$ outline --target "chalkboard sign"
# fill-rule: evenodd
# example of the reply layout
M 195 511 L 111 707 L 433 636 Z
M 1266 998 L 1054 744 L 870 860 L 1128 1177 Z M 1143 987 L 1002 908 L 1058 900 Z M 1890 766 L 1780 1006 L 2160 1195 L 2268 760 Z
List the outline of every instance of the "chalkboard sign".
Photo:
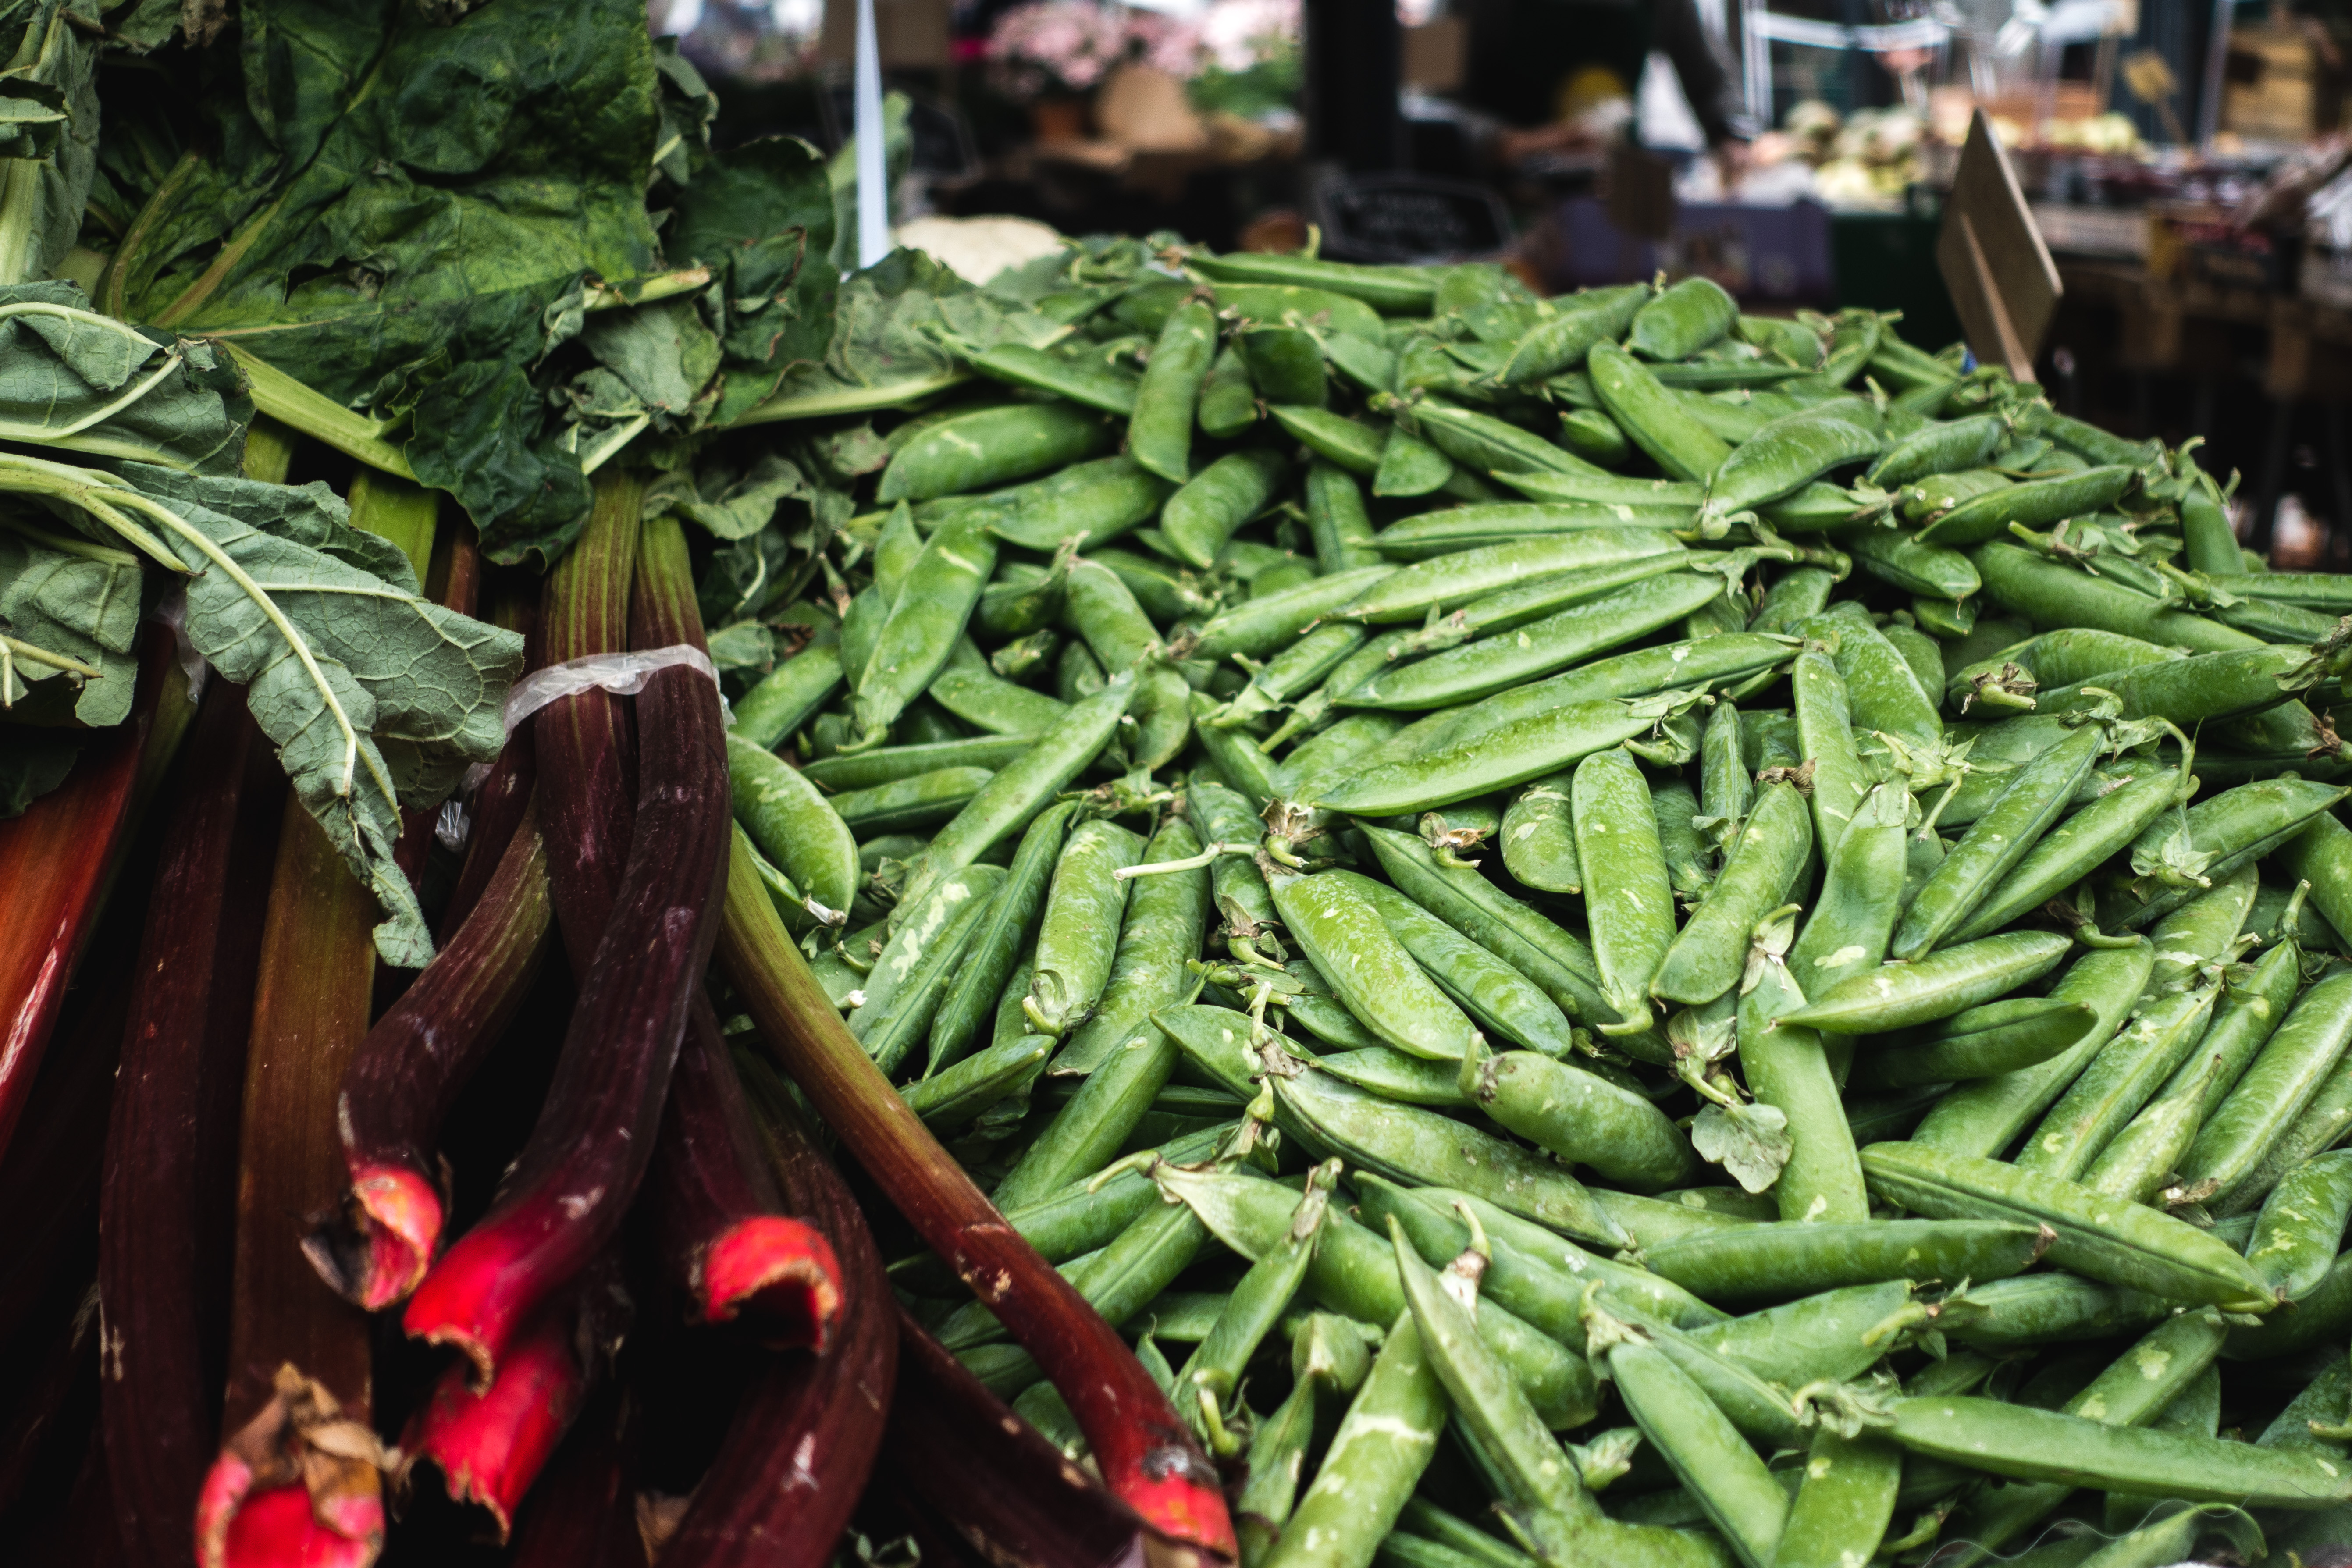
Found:
M 1454 260 L 1493 255 L 1510 244 L 1511 230 L 1507 213 L 1494 194 L 1479 185 L 1405 174 L 1363 174 L 1333 179 L 1317 189 L 1313 204 L 1323 237 L 1321 253 L 1336 259 L 1391 264 Z

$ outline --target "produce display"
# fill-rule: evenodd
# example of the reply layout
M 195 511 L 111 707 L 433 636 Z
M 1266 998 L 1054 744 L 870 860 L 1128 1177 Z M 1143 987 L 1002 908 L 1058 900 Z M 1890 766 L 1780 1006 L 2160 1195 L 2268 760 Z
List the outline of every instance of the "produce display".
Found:
M 1370 268 L 1129 239 L 1080 241 L 975 289 L 913 251 L 844 277 L 846 168 L 789 141 L 709 147 L 710 95 L 629 6 L 502 0 L 443 16 L 247 2 L 223 42 L 49 1 L 18 10 L 19 125 L 1 339 L 0 523 L 0 1521 L 16 1561 L 151 1564 L 1237 1563 L 1255 1568 L 1613 1568 L 2321 1560 L 2352 1535 L 2352 784 L 2335 717 L 2352 656 L 2352 578 L 2264 571 L 2190 444 L 2127 443 L 1872 313 L 1759 319 L 1704 279 L 1535 298 L 1500 267 Z

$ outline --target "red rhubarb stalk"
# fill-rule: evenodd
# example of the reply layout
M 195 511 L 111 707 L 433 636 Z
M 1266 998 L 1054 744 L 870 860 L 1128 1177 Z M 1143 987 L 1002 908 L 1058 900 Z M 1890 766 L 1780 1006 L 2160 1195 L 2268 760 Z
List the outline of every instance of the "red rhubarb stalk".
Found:
M 380 1467 L 383 1458 L 371 1428 L 342 1409 L 329 1392 L 287 1365 L 280 1368 L 268 1403 L 231 1436 L 206 1477 L 197 1507 L 197 1560 L 202 1568 L 362 1568 L 381 1551 L 383 1524 Z
M 541 1483 L 531 1491 L 514 1538 L 514 1568 L 645 1568 L 646 1557 L 636 1517 L 635 1415 L 631 1404 L 609 1383 L 589 1405 L 558 1451 Z
M 235 1197 L 238 1119 L 260 944 L 285 788 L 284 776 L 247 711 L 242 689 L 215 681 L 191 738 L 147 914 L 105 1139 L 99 1279 L 109 1352 L 100 1405 L 110 1453 L 111 1488 L 126 1559 L 137 1568 L 184 1568 L 194 1556 L 193 1503 L 217 1443 Z
M 342 1205 L 306 1237 L 303 1247 L 323 1279 L 343 1298 L 372 1310 L 395 1306 L 415 1289 L 438 1251 L 446 1215 L 445 1183 L 435 1150 L 440 1130 L 458 1095 L 528 994 L 548 944 L 551 921 L 545 847 L 529 807 L 476 913 L 367 1034 L 347 1069 L 336 1110 L 350 1187 Z
M 899 1375 L 884 1444 L 890 1471 L 984 1560 L 999 1568 L 1104 1568 L 1141 1559 L 1141 1521 L 1010 1409 L 900 1308 L 898 1311 Z
M 849 1188 L 811 1140 L 780 1082 L 770 1073 L 756 1085 L 763 1139 L 783 1202 L 830 1238 L 841 1262 L 841 1330 L 824 1353 L 776 1353 L 738 1410 L 711 1468 L 701 1481 L 662 1553 L 663 1568 L 818 1568 L 828 1563 L 873 1469 L 895 1384 L 898 1350 L 894 1307 L 879 1257 Z
M 769 1346 L 826 1349 L 842 1306 L 840 1264 L 824 1232 L 784 1214 L 782 1198 L 761 1154 L 758 1131 L 709 1002 L 698 996 L 671 1088 L 650 1183 L 664 1263 L 687 1304 L 688 1321 L 709 1325 L 744 1317 Z
M 640 744 L 635 816 L 617 900 L 581 984 L 580 995 L 541 1118 L 488 1215 L 433 1268 L 408 1303 L 403 1324 L 410 1335 L 461 1348 L 486 1382 L 530 1314 L 580 1273 L 616 1234 L 651 1158 L 690 1002 L 698 994 L 717 931 L 731 823 L 718 689 L 698 670 L 674 665 L 654 672 L 635 702 Z M 674 519 L 648 525 L 632 623 L 638 642 L 651 647 L 671 640 L 659 633 L 696 616 L 686 547 Z M 569 919 L 558 887 L 558 919 Z
M 56 1023 L 78 955 L 91 928 L 120 856 L 127 847 L 135 812 L 184 732 L 193 711 L 170 632 L 151 626 L 144 637 L 132 709 L 122 723 L 92 736 L 62 784 L 15 818 L 0 823 L 0 1151 L 5 1151 L 17 1125 Z
M 846 1028 L 776 915 L 754 868 L 749 842 L 735 834 L 719 957 L 744 1005 L 784 1068 L 855 1159 L 1047 1373 L 1084 1430 L 1106 1485 L 1170 1543 L 1232 1560 L 1236 1543 L 1216 1475 L 1159 1387 L 1112 1328 L 1006 1222 L 904 1102 Z

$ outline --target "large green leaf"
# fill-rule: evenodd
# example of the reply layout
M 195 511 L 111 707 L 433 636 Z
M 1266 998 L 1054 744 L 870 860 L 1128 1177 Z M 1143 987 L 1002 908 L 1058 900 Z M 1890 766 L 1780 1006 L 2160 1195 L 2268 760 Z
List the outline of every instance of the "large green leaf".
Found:
M 94 84 L 100 24 L 99 0 L 7 0 L 0 11 L 0 284 L 47 276 L 75 243 L 94 171 L 100 108 Z
M 80 289 L 68 282 L 38 282 L 0 288 L 0 440 L 51 447 L 100 458 L 141 461 L 211 475 L 237 473 L 253 410 L 234 365 L 212 345 L 131 327 L 96 312 Z
M 72 703 L 72 717 L 81 724 L 97 729 L 121 721 L 130 710 L 139 668 L 133 651 L 142 606 L 142 578 L 138 557 L 17 522 L 0 521 L 0 637 L 12 640 L 0 678 L 0 706 L 14 707 L 30 694 L 33 684 L 59 679 L 79 686 Z M 30 650 L 42 650 L 99 673 L 92 679 L 64 665 L 45 662 Z

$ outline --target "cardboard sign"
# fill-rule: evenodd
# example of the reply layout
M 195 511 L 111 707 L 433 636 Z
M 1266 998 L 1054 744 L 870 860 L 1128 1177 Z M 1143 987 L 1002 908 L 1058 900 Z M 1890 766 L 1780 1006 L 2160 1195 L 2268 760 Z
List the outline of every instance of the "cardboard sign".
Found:
M 1512 233 L 1507 216 L 1496 195 L 1480 185 L 1407 174 L 1362 174 L 1334 179 L 1316 190 L 1313 206 L 1323 233 L 1322 253 L 1335 259 L 1400 265 L 1492 256 L 1508 246 Z
M 1972 351 L 1979 362 L 2005 366 L 2021 383 L 2035 380 L 2033 363 L 2063 291 L 2060 278 L 2014 174 L 1981 107 L 1975 111 L 1946 207 L 1936 258 Z

